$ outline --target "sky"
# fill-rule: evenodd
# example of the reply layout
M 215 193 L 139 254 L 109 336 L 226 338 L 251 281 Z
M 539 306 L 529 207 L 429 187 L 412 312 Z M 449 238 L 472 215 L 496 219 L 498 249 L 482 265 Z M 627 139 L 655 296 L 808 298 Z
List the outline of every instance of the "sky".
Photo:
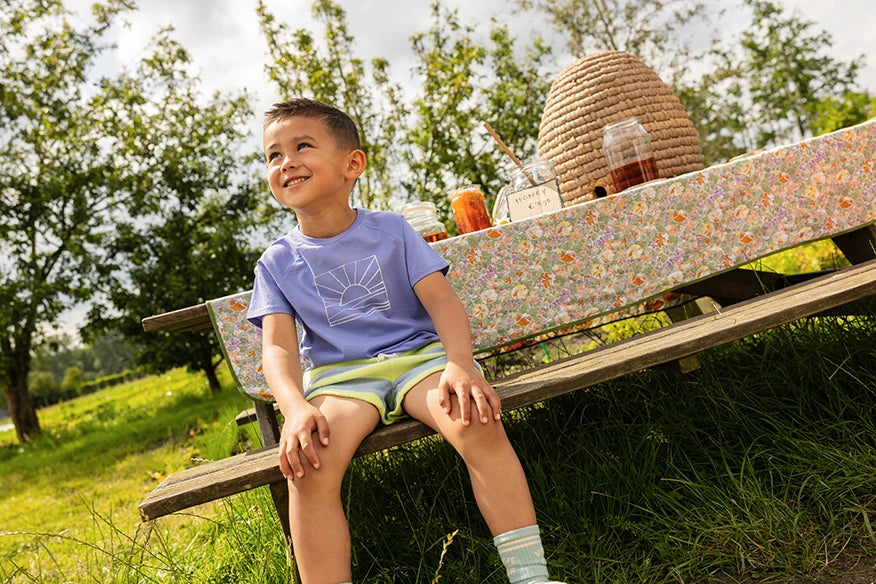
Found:
M 142 55 L 149 38 L 163 26 L 173 25 L 177 39 L 191 52 L 195 67 L 207 89 L 238 90 L 245 87 L 254 94 L 257 112 L 261 113 L 273 102 L 286 96 L 278 96 L 264 77 L 266 50 L 258 29 L 254 0 L 141 0 L 139 11 L 128 16 L 129 25 L 113 31 L 118 48 L 116 66 L 136 61 Z M 362 58 L 387 57 L 398 81 L 408 86 L 414 59 L 410 49 L 409 37 L 428 28 L 431 22 L 430 0 L 339 0 L 347 15 L 347 23 Z M 876 10 L 872 0 L 777 0 L 780 4 L 831 34 L 834 44 L 833 57 L 838 60 L 848 61 L 862 54 L 869 55 L 867 67 L 861 72 L 860 81 L 864 88 L 876 93 Z M 489 27 L 489 19 L 495 16 L 506 24 L 524 47 L 533 34 L 539 34 L 555 47 L 555 73 L 575 60 L 564 50 L 564 40 L 552 30 L 545 20 L 531 13 L 512 12 L 515 0 L 444 0 L 444 5 L 458 9 L 462 21 L 474 24 L 485 34 Z M 291 29 L 306 28 L 316 33 L 320 30 L 310 16 L 311 0 L 265 0 L 269 10 Z M 718 24 L 722 31 L 737 31 L 747 21 L 736 0 L 705 0 L 710 7 L 727 7 L 728 11 Z M 86 11 L 92 0 L 67 0 L 73 10 Z
M 118 47 L 112 58 L 101 63 L 107 74 L 136 62 L 145 55 L 148 41 L 161 27 L 174 26 L 174 36 L 191 54 L 195 71 L 202 81 L 205 95 L 217 90 L 236 92 L 244 88 L 253 95 L 256 114 L 253 121 L 253 132 L 259 131 L 261 115 L 271 104 L 286 97 L 277 94 L 263 74 L 267 56 L 255 13 L 256 0 L 140 0 L 137 12 L 126 15 L 127 23 L 112 30 L 111 37 Z M 410 35 L 427 30 L 431 23 L 430 0 L 339 0 L 347 15 L 347 24 L 361 58 L 383 57 L 389 60 L 395 79 L 405 87 L 412 87 L 414 57 L 410 48 Z M 871 0 L 778 0 L 779 4 L 829 33 L 834 43 L 831 55 L 835 60 L 847 62 L 864 54 L 868 62 L 859 75 L 860 87 L 876 94 L 876 7 Z M 458 10 L 461 22 L 473 24 L 480 33 L 486 34 L 491 16 L 504 22 L 523 48 L 536 33 L 548 41 L 554 49 L 553 71 L 557 74 L 574 60 L 565 50 L 564 40 L 553 31 L 546 21 L 530 13 L 514 13 L 509 7 L 515 4 L 514 0 L 443 0 L 444 5 Z M 320 29 L 310 17 L 312 0 L 265 0 L 269 10 L 292 30 L 306 28 L 318 34 Z M 738 8 L 739 0 L 704 0 L 711 7 L 727 7 L 728 11 L 718 24 L 727 35 L 742 29 L 748 20 Z M 85 308 L 77 307 L 64 314 L 59 330 L 73 333 L 86 312 Z M 73 11 L 88 15 L 92 0 L 67 0 L 66 4 Z

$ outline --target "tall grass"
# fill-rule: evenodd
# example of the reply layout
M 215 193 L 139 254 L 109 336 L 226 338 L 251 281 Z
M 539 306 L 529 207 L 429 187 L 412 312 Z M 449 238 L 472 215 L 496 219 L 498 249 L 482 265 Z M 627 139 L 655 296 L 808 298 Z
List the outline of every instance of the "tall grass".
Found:
M 520 412 L 507 428 L 525 466 L 555 574 L 573 582 L 705 582 L 721 573 L 802 575 L 816 572 L 844 549 L 876 551 L 871 524 L 876 509 L 876 343 L 873 319 L 853 321 L 806 321 L 702 355 L 703 369 L 682 377 L 650 370 Z M 445 559 L 448 582 L 503 582 L 487 531 L 472 505 L 462 466 L 443 443 L 432 440 L 419 448 L 407 448 L 359 462 L 350 475 L 358 496 L 351 501 L 360 577 L 370 582 L 418 582 L 424 557 L 436 557 L 443 534 L 461 529 Z
M 701 354 L 701 369 L 683 376 L 648 370 L 506 415 L 507 430 L 527 471 L 554 579 L 593 583 L 791 582 L 794 577 L 824 582 L 833 566 L 852 557 L 876 557 L 876 320 L 870 317 L 809 319 Z M 291 565 L 268 494 L 264 488 L 142 526 L 131 520 L 131 509 L 154 482 L 132 454 L 107 465 L 74 458 L 71 467 L 96 466 L 104 473 L 125 458 L 124 473 L 141 474 L 140 484 L 120 483 L 117 488 L 135 491 L 124 508 L 102 504 L 103 490 L 85 500 L 87 524 L 65 532 L 63 527 L 15 529 L 31 533 L 0 536 L 3 561 L 0 573 L 9 582 L 288 582 Z M 445 443 L 433 437 L 355 461 L 345 480 L 344 493 L 354 542 L 354 580 L 368 583 L 502 582 L 506 581 L 488 531 L 473 502 L 464 466 Z M 25 476 L 49 463 L 65 466 L 56 441 L 27 451 L 28 464 L 3 449 L 0 524 L 5 530 L 7 512 L 22 499 L 38 496 Z M 195 449 L 203 456 L 213 442 L 216 456 L 255 439 L 251 429 L 239 437 L 233 427 L 221 421 L 203 421 L 206 434 L 180 419 L 174 432 L 168 472 Z M 105 431 L 83 413 L 82 424 L 92 424 L 82 436 Z M 151 445 L 129 447 L 149 461 Z M 114 426 L 110 443 L 130 440 Z M 23 494 L 10 500 L 10 483 Z M 63 476 L 73 481 L 77 474 L 69 469 Z M 223 411 L 215 420 L 234 417 Z

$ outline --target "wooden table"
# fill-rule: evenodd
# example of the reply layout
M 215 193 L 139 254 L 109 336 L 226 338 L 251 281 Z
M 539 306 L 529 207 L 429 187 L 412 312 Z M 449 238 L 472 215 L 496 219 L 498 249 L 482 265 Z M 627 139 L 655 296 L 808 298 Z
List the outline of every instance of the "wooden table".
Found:
M 506 344 L 574 327 L 587 327 L 639 311 L 661 309 L 684 293 L 714 296 L 730 307 L 495 383 L 506 411 L 681 357 L 876 294 L 876 125 L 875 121 L 622 193 L 554 213 L 439 242 L 434 246 L 451 264 L 450 279 L 468 310 L 477 351 L 489 351 Z M 249 291 L 143 320 L 145 331 L 208 330 L 213 322 L 239 387 L 259 403 L 261 431 L 268 445 L 279 436 L 269 393 L 260 370 L 260 331 L 244 320 Z M 275 447 L 246 453 L 170 475 L 139 507 L 144 521 L 261 485 L 270 485 L 282 520 L 285 485 L 277 467 Z M 833 239 L 854 266 L 828 275 L 783 276 L 736 269 L 741 264 L 796 245 L 825 238 Z M 376 430 L 363 444 L 358 454 L 372 452 L 432 433 L 419 422 L 408 420 Z

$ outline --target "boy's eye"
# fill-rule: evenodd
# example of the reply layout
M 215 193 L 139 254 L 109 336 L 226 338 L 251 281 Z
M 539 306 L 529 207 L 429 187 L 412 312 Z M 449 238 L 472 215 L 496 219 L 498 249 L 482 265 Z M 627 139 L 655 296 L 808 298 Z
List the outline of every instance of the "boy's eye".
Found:
M 268 156 L 268 161 L 271 161 L 280 156 L 279 152 L 271 152 Z
M 303 143 L 299 143 L 297 147 L 297 150 L 302 150 L 302 149 L 311 147 L 312 146 L 308 143 L 302 142 Z

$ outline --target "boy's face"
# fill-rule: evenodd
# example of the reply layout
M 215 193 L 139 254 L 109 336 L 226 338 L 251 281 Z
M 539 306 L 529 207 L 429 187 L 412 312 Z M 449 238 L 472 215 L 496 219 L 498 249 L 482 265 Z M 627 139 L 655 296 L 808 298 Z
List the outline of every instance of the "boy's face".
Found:
M 299 213 L 314 213 L 327 210 L 338 205 L 348 206 L 349 195 L 355 180 L 364 169 L 364 155 L 359 151 L 340 148 L 320 118 L 295 116 L 271 123 L 264 129 L 264 148 L 267 164 L 267 178 L 272 193 L 279 202 Z

